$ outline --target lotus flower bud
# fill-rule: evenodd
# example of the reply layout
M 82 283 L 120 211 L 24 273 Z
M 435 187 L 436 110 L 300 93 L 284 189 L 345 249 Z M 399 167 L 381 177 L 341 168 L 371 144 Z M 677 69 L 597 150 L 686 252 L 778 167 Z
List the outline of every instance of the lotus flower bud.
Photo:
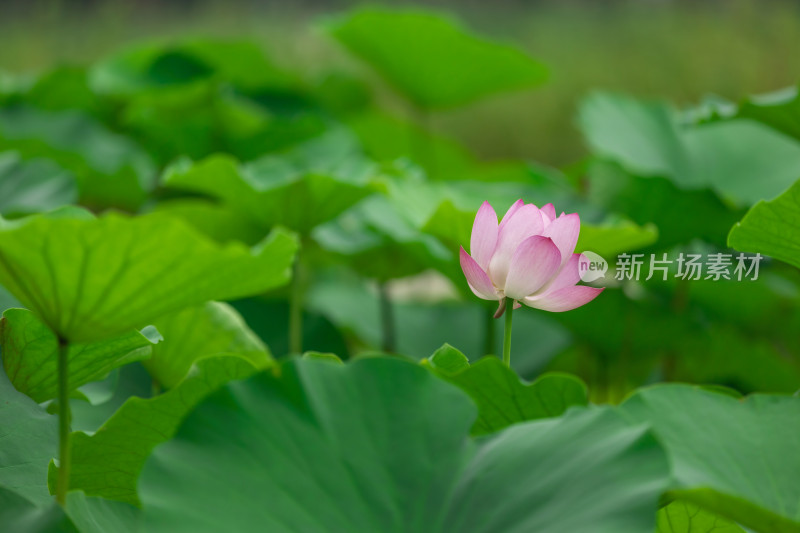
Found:
M 460 263 L 472 291 L 480 298 L 487 300 L 513 299 L 516 307 L 521 303 L 531 307 L 556 312 L 572 310 L 593 300 L 603 289 L 578 285 L 581 254 L 574 253 L 580 230 L 580 219 L 577 213 L 556 215 L 554 205 L 548 204 L 541 208 L 518 199 L 509 209 L 499 224 L 494 210 L 488 202 L 484 202 L 475 217 L 470 242 L 470 255 L 461 246 Z

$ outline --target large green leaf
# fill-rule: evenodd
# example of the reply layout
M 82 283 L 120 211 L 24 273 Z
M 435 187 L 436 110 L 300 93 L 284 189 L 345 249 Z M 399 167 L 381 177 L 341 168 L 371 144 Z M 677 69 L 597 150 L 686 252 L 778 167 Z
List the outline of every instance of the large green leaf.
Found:
M 9 309 L 4 312 L 0 325 L 0 345 L 5 371 L 16 389 L 26 394 L 39 403 L 55 398 L 58 393 L 58 338 L 31 312 L 24 309 Z M 70 391 L 90 382 L 102 379 L 113 369 L 128 363 L 150 357 L 152 346 L 160 340 L 158 332 L 151 326 L 140 332 L 134 331 L 112 339 L 96 342 L 75 343 L 69 346 L 68 357 Z
M 170 439 L 187 413 L 207 395 L 229 381 L 243 378 L 255 372 L 253 365 L 245 359 L 235 355 L 222 355 L 198 359 L 187 377 L 168 392 L 148 399 L 131 397 L 92 435 L 76 431 L 72 435 L 72 463 L 70 475 L 70 488 L 83 491 L 90 496 L 98 496 L 137 505 L 139 501 L 137 494 L 137 482 L 142 466 L 155 446 Z M 57 467 L 51 465 L 49 476 L 50 488 L 55 489 Z
M 419 366 L 399 359 L 366 358 L 344 365 L 313 359 L 295 360 L 224 389 L 205 400 L 186 420 L 174 439 L 156 449 L 143 472 L 140 487 L 147 532 L 258 531 L 404 531 L 536 532 L 575 531 L 651 533 L 655 527 L 656 502 L 667 481 L 667 465 L 662 450 L 642 425 L 628 425 L 609 408 L 570 411 L 565 417 L 516 425 L 488 440 L 474 441 L 467 437 L 477 411 L 466 395 Z
M 278 229 L 253 251 L 237 244 L 220 247 L 198 234 L 179 220 L 157 213 L 131 218 L 112 213 L 96 219 L 63 215 L 59 217 L 36 216 L 0 226 L 0 282 L 56 334 L 73 342 L 97 340 L 146 325 L 155 318 L 191 305 L 196 305 L 212 299 L 230 299 L 259 293 L 285 283 L 289 278 L 290 267 L 297 244 L 292 235 Z
M 685 385 L 662 385 L 642 390 L 627 400 L 619 410 L 631 420 L 650 424 L 669 454 L 675 482 L 671 492 L 676 497 L 759 531 L 787 533 L 800 531 L 800 486 L 797 482 L 800 465 L 800 397 L 753 395 L 742 400 Z
M 657 519 L 658 523 L 657 533 L 744 533 L 743 529 L 734 523 L 719 517 L 706 511 L 695 505 L 680 501 L 675 501 L 659 510 Z
M 560 416 L 570 407 L 578 405 L 583 406 L 587 404 L 587 388 L 578 378 L 565 374 L 550 373 L 541 376 L 531 383 L 523 383 L 512 369 L 495 357 L 486 357 L 471 365 L 463 354 L 451 346 L 446 344 L 434 353 L 429 362 L 430 366 L 440 375 L 466 392 L 478 406 L 478 417 L 470 432 L 474 435 L 491 433 L 517 423 L 544 418 Z
M 0 446 L 0 486 L 11 489 L 35 504 L 44 504 L 51 499 L 47 489 L 47 465 L 57 452 L 58 430 L 58 422 L 56 417 L 48 414 L 30 398 L 15 389 L 7 377 L 4 371 L 0 370 Z
M 77 201 L 77 193 L 75 180 L 71 173 L 61 168 L 50 160 L 38 159 L 22 161 L 18 153 L 12 152 L 1 152 L 0 157 L 0 214 L 6 216 L 46 211 Z
M 770 201 L 762 201 L 751 208 L 740 222 L 733 226 L 728 237 L 728 245 L 736 249 L 747 252 L 760 252 L 800 268 L 800 181 L 797 181 L 794 185 L 778 197 Z
M 0 150 L 8 149 L 17 151 L 25 158 L 49 158 L 76 177 L 82 203 L 103 207 L 111 206 L 134 210 L 142 203 L 146 194 L 154 187 L 156 178 L 154 165 L 150 158 L 128 138 L 111 132 L 92 118 L 77 111 L 47 112 L 25 107 L 0 110 Z
M 423 108 L 439 108 L 456 106 L 495 92 L 532 86 L 541 83 L 547 76 L 543 66 L 520 50 L 508 45 L 496 43 L 474 35 L 449 18 L 421 10 L 392 10 L 384 8 L 362 8 L 328 24 L 328 31 L 351 52 L 366 62 L 414 103 Z
M 267 156 L 243 166 L 228 156 L 213 156 L 195 164 L 183 161 L 167 170 L 164 179 L 165 186 L 211 196 L 264 228 L 279 224 L 306 235 L 317 225 L 332 219 L 371 193 L 370 181 L 377 169 L 374 165 L 356 153 L 346 135 L 336 133 L 304 144 L 283 155 Z
M 183 380 L 193 363 L 200 358 L 225 353 L 236 354 L 248 360 L 257 368 L 263 368 L 272 360 L 267 346 L 252 332 L 239 314 L 230 305 L 219 302 L 209 302 L 200 306 L 187 308 L 174 314 L 162 317 L 154 322 L 164 340 L 152 349 L 153 355 L 143 364 L 162 387 L 171 388 Z
M 693 126 L 680 124 L 676 112 L 665 104 L 641 102 L 619 96 L 596 94 L 586 100 L 581 107 L 580 120 L 584 134 L 595 153 L 619 162 L 632 174 L 669 178 L 681 189 L 711 189 L 740 207 L 746 207 L 762 199 L 770 199 L 778 195 L 800 176 L 800 142 L 753 120 L 740 119 Z

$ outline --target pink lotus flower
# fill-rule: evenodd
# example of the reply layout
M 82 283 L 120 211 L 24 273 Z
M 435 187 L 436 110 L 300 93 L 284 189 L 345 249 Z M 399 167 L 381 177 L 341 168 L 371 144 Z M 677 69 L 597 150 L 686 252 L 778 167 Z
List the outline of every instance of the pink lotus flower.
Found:
M 476 216 L 472 230 L 469 255 L 461 246 L 460 263 L 471 289 L 480 299 L 501 301 L 501 315 L 505 298 L 513 298 L 516 309 L 522 303 L 530 307 L 556 312 L 572 310 L 593 300 L 603 289 L 578 285 L 581 254 L 574 253 L 580 229 L 580 219 L 577 213 L 556 215 L 554 205 L 548 204 L 540 209 L 532 204 L 526 204 L 520 199 L 511 206 L 499 224 L 494 210 L 488 202 L 483 203 Z

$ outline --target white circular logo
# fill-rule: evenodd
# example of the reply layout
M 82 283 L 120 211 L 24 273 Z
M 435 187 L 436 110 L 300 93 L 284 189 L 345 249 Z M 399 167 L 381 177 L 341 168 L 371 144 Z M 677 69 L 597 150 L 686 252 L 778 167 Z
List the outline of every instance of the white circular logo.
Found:
M 579 275 L 581 280 L 585 282 L 591 282 L 604 277 L 608 269 L 608 264 L 604 258 L 598 254 L 590 251 L 586 251 L 582 253 L 579 262 Z

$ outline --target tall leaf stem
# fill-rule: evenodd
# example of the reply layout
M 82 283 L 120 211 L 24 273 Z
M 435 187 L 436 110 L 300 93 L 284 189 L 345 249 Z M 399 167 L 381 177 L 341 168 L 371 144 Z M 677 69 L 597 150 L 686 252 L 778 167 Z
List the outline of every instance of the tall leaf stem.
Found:
M 71 434 L 70 430 L 71 418 L 69 398 L 68 354 L 69 344 L 66 339 L 59 337 L 58 342 L 58 407 L 59 429 L 59 465 L 57 482 L 56 499 L 62 506 L 66 504 L 71 464 Z
M 304 297 L 303 284 L 303 271 L 301 261 L 301 253 L 299 250 L 294 261 L 289 301 L 289 350 L 290 354 L 298 354 L 302 353 L 302 340 L 303 328 L 302 324 L 303 314 L 303 301 Z
M 503 353 L 503 362 L 508 366 L 510 366 L 512 321 L 514 302 L 512 298 L 507 298 L 506 300 L 504 336 Z
M 387 353 L 393 353 L 396 349 L 396 335 L 394 310 L 389 289 L 389 282 L 381 281 L 378 287 L 379 292 L 380 314 L 382 329 L 382 350 Z

